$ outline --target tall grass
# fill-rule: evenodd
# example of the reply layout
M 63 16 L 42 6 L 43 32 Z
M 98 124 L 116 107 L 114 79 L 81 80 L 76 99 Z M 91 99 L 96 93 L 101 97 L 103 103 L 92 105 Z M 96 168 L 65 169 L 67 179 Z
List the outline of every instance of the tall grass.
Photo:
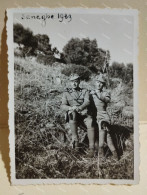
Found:
M 65 124 L 64 116 L 63 112 L 60 108 L 62 96 L 65 87 L 68 86 L 68 79 L 65 75 L 61 74 L 66 65 L 58 63 L 55 63 L 51 66 L 37 63 L 35 59 L 25 58 L 27 59 L 15 57 L 15 140 L 16 162 L 16 177 L 21 179 L 32 178 L 87 178 L 120 179 L 133 179 L 133 164 L 134 160 L 133 153 L 133 134 L 129 132 L 127 137 L 124 132 L 128 130 L 122 128 L 120 123 L 118 126 L 113 125 L 112 134 L 120 159 L 118 162 L 115 161 L 106 145 L 105 152 L 107 156 L 106 161 L 99 165 L 99 160 L 96 154 L 94 158 L 90 159 L 86 157 L 86 150 L 88 147 L 88 142 L 85 130 L 81 129 L 78 130 L 81 144 L 80 152 L 78 152 L 71 147 L 71 132 L 67 124 Z M 82 82 L 82 86 L 89 88 L 93 86 L 92 81 L 87 82 L 89 83 Z

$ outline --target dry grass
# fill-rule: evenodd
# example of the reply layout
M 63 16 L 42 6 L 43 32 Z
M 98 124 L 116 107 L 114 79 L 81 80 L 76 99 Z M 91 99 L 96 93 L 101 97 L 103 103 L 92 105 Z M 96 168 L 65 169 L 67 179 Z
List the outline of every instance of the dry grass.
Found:
M 113 126 L 112 132 L 112 136 L 115 141 L 115 145 L 120 158 L 121 159 L 117 162 L 113 159 L 106 145 L 105 151 L 107 155 L 106 161 L 100 165 L 97 155 L 91 159 L 86 158 L 87 141 L 86 134 L 84 130 L 79 129 L 79 135 L 81 143 L 81 148 L 80 153 L 74 150 L 70 145 L 71 137 L 71 133 L 68 127 L 65 123 L 63 111 L 60 108 L 62 93 L 67 83 L 67 76 L 61 75 L 61 71 L 66 65 L 56 63 L 51 66 L 46 66 L 42 64 L 38 64 L 36 61 L 29 58 L 24 59 L 22 58 L 15 58 L 15 132 L 16 138 L 15 142 L 16 158 L 16 166 L 17 178 L 25 179 L 26 178 L 92 178 L 115 179 L 132 179 L 133 177 L 133 134 L 131 133 L 126 134 L 127 129 L 125 129 L 119 125 L 117 126 Z M 88 84 L 83 82 L 82 86 L 92 86 L 90 82 Z M 61 81 L 55 77 L 59 74 Z

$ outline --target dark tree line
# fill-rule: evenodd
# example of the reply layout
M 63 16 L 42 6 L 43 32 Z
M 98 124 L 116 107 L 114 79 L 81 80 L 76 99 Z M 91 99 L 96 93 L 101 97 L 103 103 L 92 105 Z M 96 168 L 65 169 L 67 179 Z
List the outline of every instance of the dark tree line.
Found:
M 48 62 L 49 65 L 52 57 L 53 58 L 54 54 L 58 54 L 61 61 L 61 62 L 85 66 L 87 67 L 94 72 L 98 71 L 96 70 L 98 69 L 102 69 L 106 59 L 106 57 L 108 61 L 110 58 L 110 53 L 108 50 L 107 52 L 104 50 L 98 47 L 96 39 L 92 40 L 88 38 L 78 39 L 80 38 L 73 38 L 64 46 L 63 51 L 61 54 L 56 47 L 52 48 L 49 37 L 47 35 L 43 35 L 37 34 L 39 35 L 33 35 L 33 32 L 29 29 L 24 28 L 21 24 L 14 24 L 14 42 L 20 44 L 18 45 L 23 44 L 24 46 L 23 50 L 21 51 L 25 54 L 30 55 L 34 55 L 38 56 L 39 59 L 43 58 L 44 59 L 49 59 Z
M 126 83 L 133 82 L 133 64 L 129 64 L 125 65 L 123 63 L 113 62 L 112 66 L 109 66 L 110 52 L 99 48 L 96 39 L 91 40 L 88 38 L 78 39 L 80 38 L 74 38 L 70 39 L 64 47 L 61 54 L 56 47 L 52 48 L 48 35 L 40 35 L 42 34 L 33 35 L 33 32 L 29 29 L 24 28 L 21 24 L 14 24 L 14 42 L 18 44 L 18 45 L 22 44 L 24 46 L 21 50 L 24 58 L 27 55 L 36 56 L 39 63 L 43 63 L 49 65 L 56 61 L 63 62 L 70 66 L 70 68 L 68 67 L 63 70 L 64 75 L 68 75 L 71 73 L 70 71 L 76 72 L 77 70 L 85 75 L 89 75 L 93 73 L 97 73 L 98 71 L 105 72 L 107 67 L 109 70 L 109 76 L 112 78 L 120 78 Z M 59 59 L 55 58 L 55 54 L 59 55 Z
M 14 42 L 18 44 L 19 45 L 21 44 L 25 47 L 21 48 L 22 56 L 25 57 L 26 55 L 31 56 L 37 56 L 38 60 L 38 61 L 42 62 L 42 60 L 48 62 L 46 64 L 55 60 L 54 58 L 54 54 L 58 54 L 59 53 L 57 49 L 58 48 L 52 48 L 52 45 L 50 44 L 50 40 L 48 36 L 49 35 L 40 35 L 42 34 L 33 35 L 33 32 L 29 29 L 24 28 L 21 24 L 14 24 Z
M 127 65 L 122 64 L 124 63 L 113 62 L 111 66 L 109 68 L 109 74 L 111 78 L 118 78 L 122 79 L 123 82 L 127 84 L 129 84 L 127 83 L 133 84 L 133 65 L 132 63 L 128 63 Z

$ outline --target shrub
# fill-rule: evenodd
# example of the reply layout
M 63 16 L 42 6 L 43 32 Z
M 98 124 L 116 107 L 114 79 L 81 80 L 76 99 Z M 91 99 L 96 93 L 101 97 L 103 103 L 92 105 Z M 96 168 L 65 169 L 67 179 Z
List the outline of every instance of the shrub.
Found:
M 114 78 L 118 78 L 122 79 L 123 82 L 130 85 L 131 86 L 133 86 L 133 65 L 134 64 L 130 63 L 126 65 L 123 63 L 114 62 L 113 61 L 112 66 L 109 67 L 109 71 L 110 77 Z
M 110 52 L 108 51 L 106 51 L 98 47 L 96 39 L 92 40 L 91 40 L 88 38 L 84 38 L 80 40 L 79 38 L 73 38 L 64 46 L 63 51 L 64 59 L 66 63 L 71 63 L 84 66 L 91 67 L 93 72 L 93 67 L 95 67 L 94 70 L 95 72 L 95 69 L 100 68 L 104 65 L 106 57 L 109 62 L 110 56 Z
M 55 61 L 55 60 L 54 56 L 50 55 L 46 55 L 38 54 L 37 58 L 37 62 L 40 63 L 44 64 L 45 65 L 52 65 Z
M 48 64 L 53 61 L 54 61 L 54 54 L 58 54 L 60 52 L 56 49 L 58 48 L 52 48 L 52 46 L 50 43 L 50 38 L 45 34 L 41 35 L 41 34 L 34 35 L 32 31 L 28 28 L 24 28 L 23 25 L 19 24 L 14 24 L 14 42 L 18 44 L 18 45 L 22 44 L 24 46 L 21 53 L 18 51 L 19 52 L 15 52 L 16 56 L 26 57 L 27 56 L 36 56 L 38 51 L 44 53 L 42 54 L 47 55 L 47 57 L 41 56 L 37 57 L 39 58 L 37 59 L 45 64 Z M 49 58 L 49 62 L 48 60 Z
M 69 75 L 74 74 L 76 73 L 80 76 L 82 80 L 86 80 L 87 81 L 89 80 L 92 73 L 91 70 L 90 71 L 87 67 L 80 65 L 71 64 L 69 65 L 61 71 L 61 73 L 67 76 L 71 76 Z

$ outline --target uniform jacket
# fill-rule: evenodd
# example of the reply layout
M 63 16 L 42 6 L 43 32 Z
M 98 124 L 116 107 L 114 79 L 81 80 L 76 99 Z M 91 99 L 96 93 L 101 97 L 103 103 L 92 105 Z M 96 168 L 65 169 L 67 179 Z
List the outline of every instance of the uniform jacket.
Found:
M 96 89 L 95 91 L 91 91 L 92 97 L 93 95 L 93 100 L 95 104 L 95 106 L 96 106 L 98 111 L 106 111 L 107 105 L 107 103 L 109 103 L 111 99 L 110 94 L 109 92 L 105 91 L 103 91 L 99 92 L 100 95 L 98 95 L 98 92 Z
M 61 107 L 64 111 L 68 111 L 70 107 L 75 106 L 80 106 L 82 110 L 86 110 L 87 106 L 90 104 L 89 95 L 89 91 L 86 89 L 79 88 L 79 90 L 78 91 L 74 89 L 68 88 L 70 89 L 66 89 L 63 95 Z
M 93 100 L 97 110 L 97 117 L 98 121 L 103 120 L 109 122 L 110 122 L 110 118 L 106 110 L 107 106 L 107 103 L 109 103 L 111 99 L 110 93 L 106 91 L 104 91 L 98 92 L 96 89 L 95 91 L 91 91 L 91 94 L 93 98 Z

